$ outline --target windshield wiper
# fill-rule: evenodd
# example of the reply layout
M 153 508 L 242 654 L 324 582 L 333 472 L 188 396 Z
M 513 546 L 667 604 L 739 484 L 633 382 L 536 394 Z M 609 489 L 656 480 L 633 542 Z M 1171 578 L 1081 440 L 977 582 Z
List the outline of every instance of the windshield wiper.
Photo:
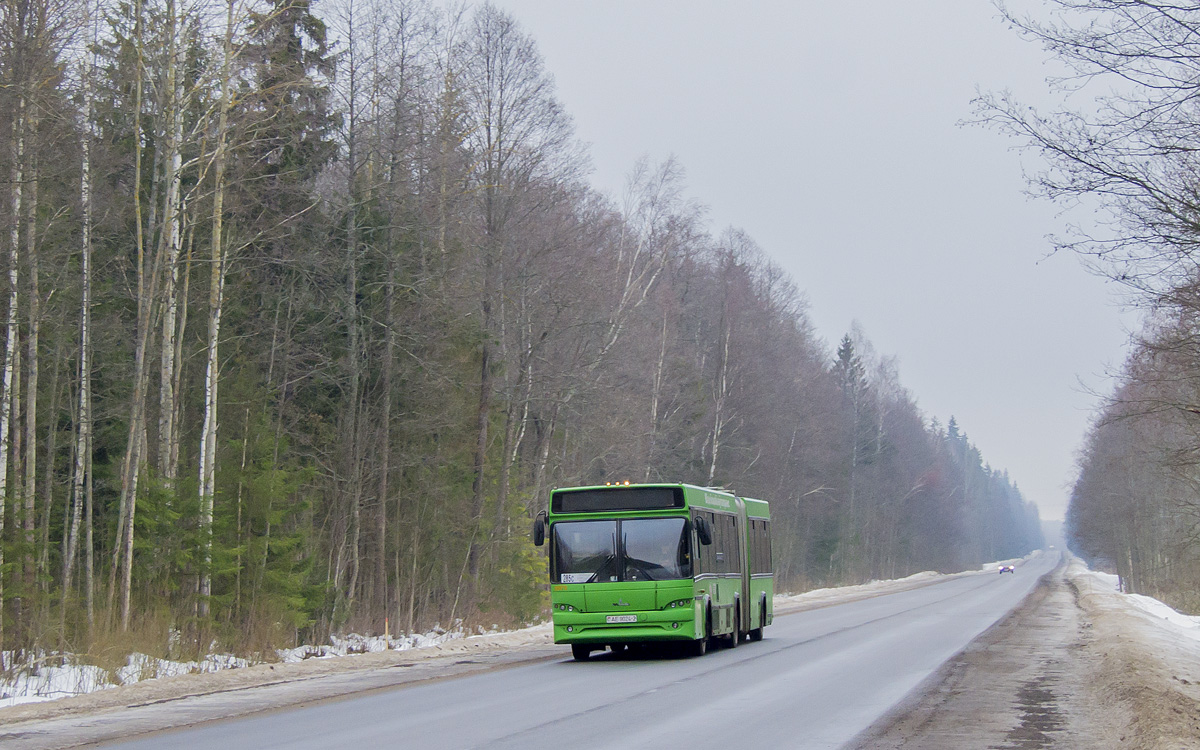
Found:
M 595 582 L 600 573 L 606 569 L 610 564 L 614 563 L 616 558 L 615 553 L 607 555 L 607 557 L 592 575 L 585 583 Z

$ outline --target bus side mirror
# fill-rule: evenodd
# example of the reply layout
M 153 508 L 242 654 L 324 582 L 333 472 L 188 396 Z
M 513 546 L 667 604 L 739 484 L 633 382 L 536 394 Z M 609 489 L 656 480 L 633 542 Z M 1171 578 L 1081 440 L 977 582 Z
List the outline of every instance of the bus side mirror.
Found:
M 701 544 L 706 546 L 712 544 L 712 534 L 711 527 L 706 517 L 702 516 L 697 516 L 694 523 L 697 536 Z
M 546 525 L 546 513 L 543 511 L 538 513 L 534 520 L 532 535 L 534 545 L 540 547 L 545 543 Z

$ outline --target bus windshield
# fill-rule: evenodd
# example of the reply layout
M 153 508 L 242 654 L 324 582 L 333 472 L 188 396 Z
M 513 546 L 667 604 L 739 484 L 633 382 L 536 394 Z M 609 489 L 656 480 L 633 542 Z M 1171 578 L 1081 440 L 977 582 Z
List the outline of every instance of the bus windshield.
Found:
M 553 525 L 553 554 L 555 576 L 560 583 L 575 583 L 679 580 L 692 577 L 689 537 L 685 518 L 661 518 L 558 522 Z

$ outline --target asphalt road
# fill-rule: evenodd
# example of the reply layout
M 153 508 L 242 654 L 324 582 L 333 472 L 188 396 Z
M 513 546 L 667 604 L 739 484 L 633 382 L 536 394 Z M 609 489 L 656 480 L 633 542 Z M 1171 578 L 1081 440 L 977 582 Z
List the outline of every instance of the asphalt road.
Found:
M 577 664 L 564 646 L 562 658 L 266 713 L 240 719 L 159 733 L 102 747 L 235 750 L 357 748 L 521 748 L 562 744 L 575 748 L 742 747 L 751 739 L 756 747 L 837 748 L 854 738 L 958 651 L 1020 603 L 1058 559 L 1052 554 L 1034 558 L 1011 574 L 983 574 L 962 577 L 907 591 L 775 618 L 764 640 L 694 658 L 639 654 L 621 658 L 606 653 Z

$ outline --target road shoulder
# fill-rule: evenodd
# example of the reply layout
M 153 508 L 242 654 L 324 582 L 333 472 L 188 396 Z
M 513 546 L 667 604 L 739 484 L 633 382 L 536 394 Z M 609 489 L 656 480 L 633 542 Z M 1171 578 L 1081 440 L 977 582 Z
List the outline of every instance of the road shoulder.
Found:
M 962 750 L 1004 748 L 1066 748 L 1158 750 L 1200 747 L 1196 697 L 1185 693 L 1198 690 L 1195 681 L 1167 668 L 1162 655 L 1133 633 L 1139 632 L 1124 620 L 1126 610 L 1095 592 L 1082 592 L 1075 578 L 1069 579 L 1063 564 L 1047 575 L 1021 606 L 978 638 L 848 746 L 848 750 Z

